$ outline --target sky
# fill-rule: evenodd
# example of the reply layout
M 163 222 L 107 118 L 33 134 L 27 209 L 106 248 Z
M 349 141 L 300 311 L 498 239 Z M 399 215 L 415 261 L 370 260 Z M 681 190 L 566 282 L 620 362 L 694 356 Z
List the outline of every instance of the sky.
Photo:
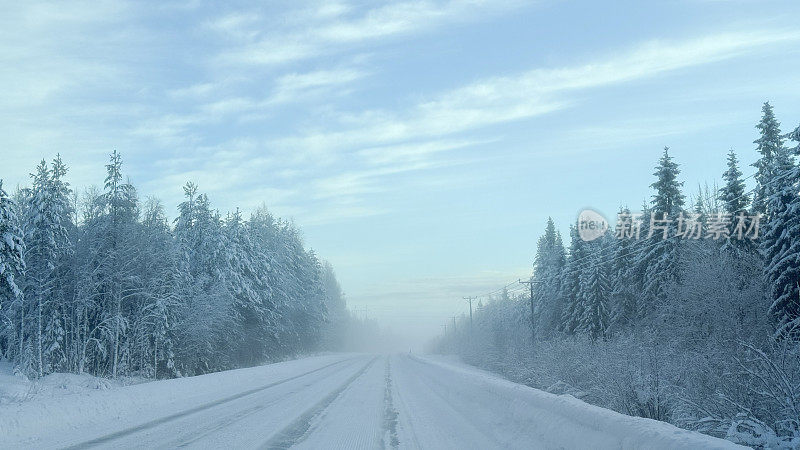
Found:
M 800 124 L 800 2 L 761 0 L 579 1 L 447 0 L 211 2 L 195 1 L 66 1 L 4 2 L 0 7 L 0 174 L 6 188 L 26 184 L 37 161 L 60 153 L 70 169 L 68 179 L 77 190 L 102 183 L 107 155 L 116 148 L 123 156 L 125 172 L 143 197 L 160 197 L 172 218 L 186 181 L 195 181 L 221 212 L 265 205 L 276 215 L 297 221 L 309 246 L 334 265 L 350 307 L 419 345 L 441 331 L 442 324 L 469 310 L 462 297 L 488 293 L 530 274 L 536 242 L 550 216 L 564 234 L 580 209 L 589 206 L 612 217 L 621 204 L 635 208 L 650 196 L 653 168 L 664 146 L 670 146 L 689 195 L 720 180 L 729 148 L 738 152 L 746 176 L 753 172 L 755 128 L 763 101 L 770 100 L 786 132 Z

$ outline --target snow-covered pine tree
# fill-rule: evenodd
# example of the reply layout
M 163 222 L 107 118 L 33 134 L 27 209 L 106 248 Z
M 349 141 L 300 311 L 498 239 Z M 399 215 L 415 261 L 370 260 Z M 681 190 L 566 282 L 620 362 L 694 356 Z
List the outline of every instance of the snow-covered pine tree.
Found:
M 25 245 L 22 231 L 19 226 L 16 212 L 17 208 L 12 199 L 9 198 L 0 179 L 0 302 L 0 313 L 22 294 L 18 286 L 16 278 L 20 276 L 26 268 L 23 255 L 25 251 Z
M 276 259 L 277 268 L 280 272 L 280 288 L 286 293 L 288 306 L 286 315 L 288 327 L 282 329 L 284 345 L 289 345 L 292 352 L 308 350 L 319 338 L 319 330 L 326 319 L 326 312 L 324 308 L 324 295 L 321 284 L 321 268 L 318 260 L 313 252 L 306 252 L 303 247 L 303 243 L 298 230 L 292 223 L 283 222 L 280 227 L 281 232 L 279 252 Z
M 29 313 L 34 319 L 29 335 L 33 337 L 35 375 L 40 377 L 49 371 L 50 364 L 45 359 L 47 355 L 55 352 L 62 346 L 63 330 L 59 306 L 52 295 L 57 286 L 56 271 L 58 260 L 63 253 L 70 251 L 70 245 L 67 230 L 71 215 L 69 211 L 69 189 L 62 179 L 66 172 L 66 168 L 58 157 L 56 166 L 52 172 L 43 159 L 37 167 L 35 173 L 31 175 L 33 181 L 25 211 L 26 259 L 25 294 L 31 301 Z
M 698 184 L 698 191 L 695 199 L 694 200 L 692 209 L 694 213 L 698 215 L 698 218 L 702 225 L 704 230 L 710 209 L 708 204 L 704 195 L 702 187 Z
M 24 273 L 25 267 L 24 255 L 25 247 L 22 230 L 19 224 L 16 205 L 3 188 L 1 179 L 0 182 L 0 357 L 5 357 L 11 359 L 19 347 L 13 344 L 19 339 L 16 328 L 14 309 L 18 310 L 20 321 L 16 324 L 21 326 L 21 320 L 23 293 L 18 283 Z
M 290 327 L 290 320 L 287 315 L 292 302 L 284 283 L 289 275 L 281 257 L 284 248 L 278 221 L 267 211 L 266 207 L 262 206 L 251 214 L 247 227 L 258 254 L 257 262 L 263 287 L 261 292 L 264 303 L 265 318 L 263 334 L 265 347 L 264 351 L 272 355 L 280 352 L 279 336 L 286 332 Z
M 635 322 L 630 323 L 634 326 L 646 316 L 649 310 L 649 306 L 642 295 L 647 278 L 647 270 L 650 262 L 647 257 L 651 249 L 655 245 L 653 241 L 647 238 L 650 233 L 650 217 L 654 213 L 648 200 L 643 200 L 641 205 L 640 228 L 640 237 L 632 242 L 633 251 L 633 255 L 630 261 L 631 266 L 628 275 L 631 277 L 630 282 L 636 295 L 636 299 L 635 304 L 636 308 L 634 316 Z
M 583 314 L 581 298 L 581 277 L 586 267 L 590 265 L 591 254 L 588 243 L 581 239 L 576 225 L 570 225 L 570 245 L 562 278 L 560 294 L 564 307 L 561 317 L 560 330 L 570 334 L 574 333 L 580 325 Z
M 657 179 L 651 186 L 656 191 L 652 198 L 651 227 L 648 231 L 647 247 L 643 247 L 643 257 L 641 261 L 644 268 L 644 274 L 642 298 L 643 313 L 647 315 L 650 309 L 658 302 L 664 299 L 669 285 L 679 281 L 681 269 L 680 262 L 680 251 L 681 243 L 676 237 L 675 220 L 683 210 L 685 199 L 681 191 L 683 183 L 676 180 L 681 171 L 668 153 L 669 149 L 666 146 L 654 173 Z
M 223 278 L 225 284 L 235 301 L 237 313 L 241 323 L 243 342 L 237 346 L 237 361 L 242 364 L 251 365 L 263 360 L 268 354 L 266 349 L 271 341 L 269 332 L 276 320 L 276 312 L 269 307 L 269 286 L 267 282 L 266 268 L 258 248 L 252 240 L 250 231 L 238 208 L 235 212 L 228 215 L 223 230 L 225 267 Z
M 750 204 L 750 199 L 745 190 L 745 183 L 742 177 L 742 173 L 738 166 L 738 159 L 735 152 L 731 149 L 728 154 L 727 161 L 727 170 L 723 173 L 722 177 L 725 183 L 723 187 L 718 190 L 718 199 L 722 206 L 725 213 L 730 215 L 735 222 L 739 216 L 745 217 L 749 214 L 747 209 Z M 755 253 L 755 246 L 750 239 L 738 239 L 734 235 L 724 240 L 722 248 L 731 254 L 722 257 L 732 257 L 736 259 L 741 259 L 745 253 Z
M 527 313 L 535 316 L 530 318 L 535 324 L 535 333 L 539 336 L 546 336 L 557 330 L 563 313 L 564 306 L 560 297 L 562 272 L 565 264 L 565 251 L 560 234 L 556 229 L 552 218 L 548 217 L 545 233 L 539 238 L 533 268 L 533 281 L 536 282 L 534 301 L 534 311 Z M 526 321 L 530 326 L 531 321 Z
M 725 185 L 719 189 L 719 199 L 722 203 L 727 213 L 734 216 L 747 210 L 750 200 L 745 191 L 745 183 L 742 177 L 742 173 L 738 165 L 738 159 L 735 152 L 731 149 L 728 154 L 727 159 L 727 169 L 722 175 Z
M 205 194 L 198 194 L 197 186 L 188 182 L 184 187 L 185 201 L 179 205 L 179 215 L 175 221 L 175 233 L 180 255 L 179 261 L 184 268 L 181 272 L 181 302 L 175 326 L 176 339 L 175 346 L 175 357 L 179 372 L 185 375 L 199 374 L 235 366 L 236 345 L 242 341 L 234 297 L 225 282 L 228 266 L 225 259 L 225 242 L 220 218 L 211 208 L 208 198 Z
M 347 315 L 346 302 L 340 285 L 336 278 L 333 267 L 328 261 L 324 261 L 322 265 L 322 276 L 321 280 L 325 298 L 325 308 L 328 313 L 328 320 L 324 328 L 322 339 L 322 348 L 329 350 L 334 350 L 341 349 L 344 344 L 344 332 L 346 325 Z
M 325 301 L 325 295 L 323 283 L 323 274 L 321 262 L 312 248 L 303 252 L 303 258 L 304 262 L 303 267 L 303 278 L 306 284 L 306 293 L 303 299 L 304 308 L 306 317 L 306 325 L 300 330 L 301 340 L 301 346 L 300 350 L 306 352 L 311 350 L 317 346 L 320 340 L 323 327 L 328 320 L 328 312 Z
M 140 242 L 141 252 L 140 278 L 142 282 L 144 295 L 140 304 L 139 311 L 135 311 L 136 325 L 133 331 L 137 345 L 135 359 L 139 361 L 137 365 L 139 372 L 155 378 L 167 375 L 177 375 L 174 356 L 175 325 L 180 304 L 181 284 L 185 278 L 182 269 L 180 253 L 171 234 L 163 207 L 158 200 L 150 198 L 145 204 L 142 223 L 143 227 L 143 236 Z
M 638 310 L 637 305 L 636 279 L 635 275 L 636 267 L 634 263 L 637 253 L 635 246 L 636 241 L 626 236 L 620 236 L 609 243 L 610 251 L 612 255 L 609 272 L 610 300 L 609 312 L 610 316 L 610 329 L 616 331 L 635 324 Z M 623 217 L 629 217 L 630 211 L 627 207 L 621 207 L 618 214 Z M 624 226 L 617 222 L 617 227 Z
M 175 221 L 175 235 L 177 241 L 185 253 L 184 257 L 188 260 L 193 256 L 192 254 L 195 250 L 195 246 L 198 239 L 196 235 L 197 231 L 195 227 L 197 220 L 197 192 L 198 188 L 196 184 L 192 182 L 187 182 L 183 187 L 185 200 L 179 204 L 178 209 L 179 214 Z
M 677 178 L 680 173 L 678 165 L 669 154 L 669 147 L 665 147 L 655 171 L 653 174 L 658 179 L 651 186 L 655 191 L 652 197 L 652 207 L 654 212 L 658 214 L 662 214 L 666 213 L 675 215 L 681 211 L 685 203 L 685 196 L 680 192 L 684 182 L 678 182 Z
M 578 321 L 577 330 L 587 333 L 593 341 L 606 338 L 610 322 L 610 315 L 609 308 L 611 289 L 608 278 L 608 271 L 610 270 L 611 238 L 607 235 L 588 243 L 587 248 L 589 255 L 588 262 L 580 277 L 579 309 L 582 315 Z
M 108 321 L 108 343 L 111 352 L 110 373 L 114 379 L 119 375 L 121 363 L 125 361 L 129 351 L 126 332 L 129 324 L 128 316 L 130 311 L 128 307 L 133 303 L 136 296 L 141 293 L 141 286 L 133 269 L 137 266 L 136 260 L 139 254 L 135 240 L 137 220 L 139 214 L 137 194 L 134 187 L 128 182 L 123 180 L 121 155 L 114 149 L 106 166 L 107 173 L 104 184 L 105 192 L 103 196 L 106 206 L 107 213 L 102 224 L 104 242 L 103 249 L 106 256 L 107 269 L 102 283 L 104 287 L 103 299 L 104 313 L 104 321 Z
M 58 153 L 52 162 L 50 185 L 52 214 L 54 221 L 54 227 L 57 231 L 56 235 L 56 258 L 54 262 L 54 270 L 51 275 L 53 287 L 49 291 L 50 301 L 45 316 L 43 341 L 44 347 L 45 371 L 49 372 L 63 370 L 67 368 L 68 361 L 65 326 L 68 319 L 67 303 L 71 298 L 71 294 L 67 288 L 71 280 L 71 268 L 67 266 L 74 251 L 74 245 L 70 238 L 71 231 L 75 225 L 72 221 L 74 212 L 71 201 L 72 191 L 65 179 L 68 169 Z
M 755 177 L 757 185 L 754 192 L 752 209 L 753 213 L 767 213 L 766 203 L 772 192 L 772 181 L 776 174 L 774 168 L 776 158 L 786 154 L 783 144 L 783 138 L 781 134 L 780 125 L 774 114 L 772 105 L 766 101 L 762 107 L 762 118 L 756 126 L 760 135 L 754 142 L 757 150 L 761 156 L 753 165 L 757 170 Z
M 770 194 L 766 201 L 767 219 L 759 245 L 765 260 L 764 270 L 771 300 L 770 312 L 777 323 L 776 335 L 790 335 L 796 337 L 800 334 L 800 261 L 800 165 L 788 156 L 774 159 L 770 172 L 780 180 L 780 184 L 767 190 Z M 798 144 L 792 151 L 795 156 L 800 156 L 800 126 L 787 136 Z

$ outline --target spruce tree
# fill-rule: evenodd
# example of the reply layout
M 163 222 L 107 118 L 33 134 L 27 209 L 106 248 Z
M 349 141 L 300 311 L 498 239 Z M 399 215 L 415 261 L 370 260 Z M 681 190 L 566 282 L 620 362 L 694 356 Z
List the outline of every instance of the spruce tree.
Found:
M 650 186 L 656 191 L 652 198 L 652 208 L 655 214 L 668 214 L 674 218 L 682 209 L 685 203 L 685 196 L 680 192 L 684 182 L 678 182 L 677 178 L 680 173 L 678 165 L 669 154 L 669 147 L 665 147 L 656 170 L 653 174 L 658 179 Z
M 603 339 L 607 336 L 610 320 L 609 304 L 611 289 L 608 278 L 608 271 L 610 267 L 609 251 L 610 247 L 609 236 L 607 235 L 602 238 L 588 243 L 590 255 L 589 263 L 582 273 L 580 279 L 580 290 L 579 297 L 581 316 L 578 322 L 578 330 L 588 333 L 592 340 Z
M 766 203 L 773 190 L 773 180 L 776 175 L 775 165 L 778 158 L 785 158 L 786 153 L 783 147 L 783 140 L 780 128 L 780 124 L 775 117 L 772 107 L 769 102 L 765 102 L 762 107 L 762 118 L 756 126 L 760 135 L 754 142 L 757 150 L 761 156 L 753 165 L 757 170 L 755 177 L 757 185 L 754 192 L 752 212 L 763 214 L 767 213 Z
M 565 253 L 561 236 L 556 230 L 552 218 L 548 218 L 545 233 L 538 239 L 537 252 L 534 260 L 533 281 L 537 283 L 534 299 L 534 306 L 538 311 L 533 312 L 539 316 L 531 319 L 538 324 L 536 333 L 547 334 L 557 329 L 561 317 L 563 313 L 563 305 L 560 300 L 561 276 L 565 262 Z
M 5 324 L 14 324 L 13 308 L 17 309 L 21 321 L 23 293 L 18 283 L 25 270 L 25 263 L 24 259 L 25 245 L 23 238 L 23 232 L 19 224 L 16 205 L 3 188 L 1 179 L 0 181 L 0 318 L 5 318 L 0 325 L 0 357 L 5 357 L 10 359 L 19 346 L 14 346 L 15 330 L 10 328 L 4 333 Z M 22 326 L 21 322 L 15 326 Z
M 25 247 L 22 231 L 19 226 L 15 204 L 8 196 L 2 185 L 2 180 L 0 180 L 0 294 L 4 295 L 0 299 L 12 301 L 22 294 L 18 286 L 16 278 L 22 274 L 25 269 L 25 264 L 23 256 Z M 4 302 L 0 307 L 0 312 L 3 312 L 3 307 L 9 305 Z
M 74 252 L 74 244 L 70 239 L 70 235 L 75 225 L 72 220 L 74 212 L 71 200 L 72 191 L 69 184 L 65 179 L 68 169 L 58 153 L 52 162 L 50 184 L 53 215 L 58 235 L 55 269 L 52 275 L 54 285 L 50 292 L 50 304 L 45 318 L 43 339 L 45 343 L 44 356 L 46 363 L 46 371 L 51 372 L 64 370 L 67 366 L 68 354 L 67 356 L 65 321 L 68 317 L 67 304 L 72 298 L 71 292 L 66 288 L 70 281 L 71 269 L 68 265 Z
M 25 258 L 28 265 L 26 276 L 26 295 L 33 303 L 35 310 L 30 311 L 34 318 L 35 327 L 30 334 L 34 337 L 36 375 L 40 377 L 51 370 L 49 356 L 59 351 L 63 344 L 63 328 L 61 307 L 54 294 L 59 286 L 57 275 L 59 260 L 63 255 L 71 251 L 68 233 L 70 219 L 69 188 L 62 178 L 66 173 L 66 167 L 59 157 L 55 160 L 53 170 L 49 169 L 46 163 L 43 159 L 32 176 L 33 181 L 26 210 L 25 228 L 27 251 Z M 56 366 L 62 366 L 64 357 L 56 361 Z
M 569 334 L 574 333 L 579 326 L 584 313 L 582 309 L 581 296 L 581 279 L 586 267 L 591 263 L 589 259 L 591 255 L 588 247 L 588 243 L 581 239 L 576 225 L 571 225 L 570 230 L 570 245 L 565 267 L 560 293 L 564 307 L 561 318 L 560 329 Z
M 721 204 L 723 211 L 731 217 L 732 223 L 745 219 L 749 216 L 747 209 L 750 204 L 750 199 L 745 190 L 745 183 L 738 165 L 738 159 L 734 151 L 731 149 L 728 154 L 727 161 L 727 170 L 723 173 L 722 177 L 725 183 L 723 187 L 718 190 L 718 200 Z M 736 259 L 740 259 L 745 256 L 743 253 L 755 253 L 755 246 L 751 240 L 747 239 L 740 239 L 732 235 L 724 240 L 721 249 L 729 253 L 725 258 L 732 257 Z
M 772 302 L 769 309 L 777 324 L 776 335 L 789 334 L 795 336 L 800 333 L 800 250 L 800 166 L 787 156 L 786 158 L 777 158 L 773 163 L 773 173 L 780 178 L 780 185 L 769 190 L 770 194 L 765 205 L 768 212 L 760 247 L 765 260 L 764 268 L 767 285 Z M 788 137 L 799 144 L 792 151 L 795 156 L 800 156 L 800 125 Z
M 106 166 L 105 191 L 102 197 L 105 207 L 106 214 L 99 223 L 101 235 L 100 243 L 104 269 L 102 278 L 98 280 L 102 290 L 103 320 L 107 321 L 110 330 L 103 335 L 110 340 L 105 342 L 112 357 L 110 364 L 110 373 L 113 378 L 117 377 L 125 360 L 129 344 L 127 330 L 130 323 L 131 307 L 137 295 L 141 294 L 141 285 L 135 270 L 138 264 L 139 252 L 136 241 L 139 210 L 139 204 L 135 188 L 128 182 L 123 180 L 121 155 L 115 149 L 110 156 Z
M 142 346 L 136 350 L 140 354 L 141 366 L 138 371 L 149 374 L 155 378 L 167 375 L 173 376 L 177 374 L 174 358 L 175 338 L 175 326 L 181 301 L 181 285 L 185 280 L 180 253 L 170 231 L 163 207 L 157 199 L 148 199 L 143 212 L 142 228 L 140 277 L 147 293 L 143 299 L 139 313 L 143 324 L 139 329 L 142 336 L 137 341 Z
M 733 216 L 746 212 L 746 209 L 749 203 L 749 196 L 745 194 L 745 184 L 742 178 L 742 173 L 738 166 L 738 159 L 735 152 L 731 149 L 728 154 L 727 161 L 727 168 L 722 177 L 725 184 L 719 191 L 719 199 L 723 204 L 725 211 Z
M 609 244 L 613 256 L 609 273 L 610 297 L 610 329 L 618 330 L 635 324 L 638 312 L 637 303 L 638 293 L 636 289 L 636 268 L 635 259 L 637 254 L 636 247 L 636 242 L 632 237 L 620 236 Z M 627 217 L 631 213 L 628 208 L 622 207 L 619 211 L 620 216 Z M 618 222 L 617 227 L 624 226 Z
M 669 154 L 666 146 L 654 173 L 657 179 L 651 186 L 656 192 L 652 197 L 652 208 L 651 217 L 654 227 L 648 230 L 649 238 L 646 246 L 642 248 L 643 254 L 639 265 L 644 269 L 643 290 L 643 304 L 639 307 L 644 308 L 642 312 L 646 316 L 657 302 L 664 299 L 669 285 L 679 281 L 680 273 L 680 263 L 679 258 L 681 242 L 676 238 L 675 220 L 685 204 L 685 198 L 681 192 L 682 182 L 676 181 L 680 171 L 678 166 Z M 659 228 L 659 226 L 666 227 L 666 231 Z

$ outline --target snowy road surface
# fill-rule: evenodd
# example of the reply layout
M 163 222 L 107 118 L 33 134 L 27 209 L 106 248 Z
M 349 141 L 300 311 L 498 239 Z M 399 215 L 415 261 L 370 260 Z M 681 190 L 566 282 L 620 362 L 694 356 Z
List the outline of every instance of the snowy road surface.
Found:
M 0 448 L 254 448 L 363 449 L 424 448 L 429 449 L 556 448 L 734 448 L 733 444 L 651 420 L 626 416 L 586 404 L 571 397 L 548 394 L 445 359 L 412 355 L 367 355 L 345 354 L 319 356 L 276 364 L 188 378 L 153 382 L 107 390 L 0 405 Z

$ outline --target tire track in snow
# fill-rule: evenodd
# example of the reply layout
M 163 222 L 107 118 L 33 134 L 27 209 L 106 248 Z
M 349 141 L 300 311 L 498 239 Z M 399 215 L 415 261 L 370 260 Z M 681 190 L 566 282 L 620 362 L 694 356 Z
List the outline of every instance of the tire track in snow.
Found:
M 294 421 L 261 446 L 260 448 L 269 450 L 278 449 L 288 449 L 302 441 L 305 437 L 310 429 L 315 418 L 324 412 L 340 395 L 372 366 L 378 358 L 376 357 L 371 360 L 361 369 L 348 379 L 340 386 L 301 415 Z
M 177 448 L 184 448 L 196 442 L 201 440 L 205 437 L 214 433 L 267 408 L 294 394 L 293 390 L 271 399 L 263 404 L 246 409 L 227 417 L 213 425 L 204 429 L 202 433 L 193 434 L 191 438 L 183 441 L 175 446 Z M 306 384 L 305 387 L 311 386 L 315 382 L 320 380 L 316 380 Z M 335 373 L 344 369 L 341 368 L 332 373 Z
M 471 430 L 472 439 L 477 439 L 469 444 L 469 448 L 506 448 L 503 444 L 497 440 L 491 432 L 487 433 L 485 428 L 487 424 L 476 420 L 468 415 L 462 408 L 454 404 L 449 396 L 443 394 L 440 390 L 451 386 L 446 377 L 442 378 L 433 376 L 419 367 L 436 367 L 436 366 L 414 355 L 400 355 L 399 359 L 405 377 L 410 377 L 404 381 L 415 380 L 418 385 L 413 387 L 413 391 L 417 397 L 423 392 L 427 394 L 424 409 L 438 409 L 437 414 L 444 417 L 448 417 L 451 421 L 455 419 L 459 420 L 464 428 Z M 414 445 L 409 448 L 424 448 L 419 442 L 414 430 L 406 430 L 404 426 L 402 437 L 406 437 L 409 433 Z M 398 391 L 398 397 L 403 407 L 402 411 L 413 411 L 402 399 Z M 408 421 L 402 425 L 412 426 L 413 421 Z M 411 443 L 406 442 L 404 446 Z
M 405 414 L 404 419 L 404 423 L 398 423 L 399 429 L 399 434 L 404 440 L 403 448 L 421 449 L 422 447 L 419 442 L 417 435 L 413 427 L 413 423 L 409 420 L 412 410 L 408 405 L 406 401 L 403 397 L 402 388 L 398 388 L 393 391 L 393 400 L 396 400 L 397 406 L 399 409 L 398 418 L 401 413 Z M 402 365 L 402 360 L 403 356 L 402 355 L 396 358 L 397 365 Z
M 388 357 L 386 359 L 385 385 L 384 400 L 384 433 L 382 443 L 383 448 L 390 448 L 394 450 L 399 447 L 399 441 L 397 431 L 398 417 L 398 413 L 393 404 L 391 369 L 391 363 Z
M 325 365 L 316 369 L 271 383 L 211 402 L 177 413 L 153 420 L 140 425 L 122 430 L 67 447 L 65 450 L 74 450 L 87 448 L 97 446 L 141 431 L 146 430 L 171 421 L 226 403 L 257 393 L 316 372 L 318 372 L 332 366 L 354 359 L 355 358 L 349 358 Z

